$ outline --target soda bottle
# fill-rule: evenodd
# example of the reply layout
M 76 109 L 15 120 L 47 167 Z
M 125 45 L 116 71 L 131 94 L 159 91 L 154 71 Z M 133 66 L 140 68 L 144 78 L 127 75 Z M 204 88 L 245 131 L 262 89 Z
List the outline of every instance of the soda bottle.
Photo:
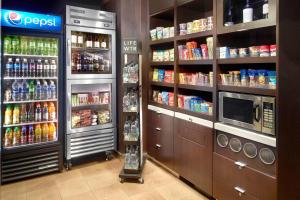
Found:
M 15 54 L 20 54 L 20 38 L 16 36 L 15 36 L 13 37 L 12 38 L 11 44 L 12 48 L 12 53 Z
M 81 56 L 79 53 L 77 56 L 77 67 L 76 65 L 77 72 L 80 72 L 82 67 L 82 61 Z
M 44 39 L 44 48 L 43 55 L 47 56 L 50 55 L 50 51 L 51 45 L 49 39 Z
M 42 121 L 42 118 L 41 107 L 40 103 L 36 103 L 35 114 L 35 121 L 38 122 Z
M 48 121 L 49 119 L 48 104 L 46 102 L 43 104 L 42 115 L 42 120 L 44 121 Z
M 11 77 L 13 77 L 14 67 L 13 61 L 12 58 L 8 58 L 8 60 L 6 64 L 6 73 L 5 71 L 6 76 Z
M 12 110 L 10 105 L 9 104 L 6 108 L 5 112 L 5 116 L 4 123 L 5 125 L 9 125 L 12 124 Z
M 56 110 L 55 106 L 53 102 L 51 102 L 50 101 L 48 110 L 49 114 L 49 121 L 53 121 L 56 120 Z
M 29 100 L 29 85 L 26 80 L 23 80 L 22 84 L 21 95 L 21 101 L 25 101 Z
M 28 62 L 26 58 L 24 58 L 22 64 L 22 77 L 28 77 L 29 69 Z
M 23 55 L 27 55 L 28 53 L 28 38 L 26 37 L 21 37 L 20 42 L 21 54 Z
M 13 146 L 17 146 L 20 145 L 20 141 L 21 135 L 20 128 L 19 127 L 15 127 L 13 133 Z
M 42 142 L 48 142 L 49 140 L 49 128 L 47 123 L 45 123 L 44 125 L 43 123 L 42 130 Z
M 12 40 L 10 36 L 5 36 L 4 39 L 4 53 L 7 54 L 12 54 Z
M 29 84 L 29 100 L 34 100 L 35 96 L 34 98 L 35 94 L 35 87 L 34 82 L 32 79 Z
M 14 76 L 16 77 L 20 77 L 21 73 L 21 67 L 20 60 L 21 59 L 17 58 L 14 64 Z
M 93 72 L 93 61 L 92 57 L 89 57 L 89 72 Z
M 25 145 L 27 142 L 27 130 L 26 126 L 22 126 L 20 138 L 20 145 Z
M 57 56 L 58 52 L 58 41 L 56 39 L 52 39 L 51 42 L 51 54 L 49 55 L 53 56 Z
M 19 101 L 20 99 L 19 88 L 19 84 L 17 80 L 15 80 L 12 85 L 12 100 L 15 101 Z
M 29 66 L 29 76 L 31 77 L 35 77 L 36 75 L 36 67 L 34 59 L 31 59 Z
M 28 119 L 27 107 L 26 104 L 22 104 L 21 107 L 21 114 L 20 119 L 21 123 L 26 123 Z
M 34 132 L 34 128 L 31 124 L 29 127 L 28 135 L 27 139 L 28 137 L 28 144 L 33 144 L 34 142 L 34 134 L 35 136 Z
M 4 141 L 4 147 L 8 147 L 12 146 L 12 144 L 13 132 L 11 128 L 7 128 L 5 132 Z
M 30 103 L 29 105 L 28 112 L 28 122 L 34 122 L 35 120 L 35 116 L 34 103 Z
M 49 95 L 48 94 L 48 85 L 46 80 L 43 81 L 42 91 L 42 95 L 41 99 L 46 100 L 47 99 Z
M 36 40 L 33 38 L 29 38 L 29 42 L 28 53 L 31 55 L 36 55 Z
M 41 100 L 42 92 L 42 88 L 41 84 L 39 80 L 38 79 L 36 83 L 35 96 L 36 101 L 37 100 Z
M 56 141 L 57 137 L 56 131 L 56 127 L 54 123 L 50 123 L 49 126 L 49 133 L 48 140 L 51 141 Z
M 46 61 L 45 59 L 44 63 L 43 76 L 46 77 L 50 77 L 50 65 L 47 59 Z
M 41 59 L 38 59 L 36 70 L 36 76 L 38 77 L 42 77 L 43 65 Z
M 37 124 L 35 127 L 35 135 L 34 139 L 35 137 L 35 142 L 37 143 L 41 143 L 41 138 L 42 130 L 40 124 Z
M 14 106 L 13 115 L 13 124 L 19 124 L 20 122 L 20 110 L 18 105 L 16 105 Z
M 51 60 L 50 73 L 50 77 L 56 77 L 57 75 L 57 65 L 55 60 Z
M 37 47 L 36 54 L 39 55 L 43 55 L 44 48 L 44 44 L 43 40 L 39 38 L 38 40 L 37 38 Z
M 55 81 L 50 81 L 50 87 L 49 85 L 50 89 L 50 99 L 56 99 L 56 86 L 54 82 Z

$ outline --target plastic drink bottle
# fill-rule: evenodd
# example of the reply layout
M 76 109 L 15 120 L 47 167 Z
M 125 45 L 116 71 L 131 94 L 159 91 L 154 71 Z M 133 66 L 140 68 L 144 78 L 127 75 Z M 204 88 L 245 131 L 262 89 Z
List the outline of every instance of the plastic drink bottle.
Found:
M 33 144 L 34 142 L 34 134 L 35 136 L 34 132 L 34 128 L 31 124 L 29 127 L 28 136 L 28 144 Z
M 56 92 L 56 86 L 54 82 L 55 81 L 50 81 L 50 98 L 52 99 L 56 99 L 56 95 L 57 97 Z
M 42 142 L 48 142 L 49 140 L 49 128 L 47 123 L 45 123 L 44 125 L 43 123 L 42 130 Z
M 18 105 L 16 105 L 14 106 L 13 115 L 13 124 L 19 124 L 20 122 L 20 110 Z
M 13 132 L 11 128 L 7 128 L 5 132 L 4 141 L 4 147 L 10 147 L 12 144 Z
M 36 75 L 36 67 L 34 59 L 31 59 L 29 66 L 29 76 L 31 77 L 35 77 Z
M 21 92 L 21 101 L 25 101 L 29 100 L 29 85 L 26 80 L 22 80 L 24 81 L 20 84 L 22 85 Z
M 35 137 L 35 142 L 37 143 L 41 143 L 41 138 L 42 130 L 40 124 L 37 124 L 35 127 L 35 135 L 34 139 Z
M 41 59 L 38 59 L 37 65 L 36 68 L 36 76 L 38 77 L 42 77 L 43 65 Z
M 57 65 L 55 60 L 51 60 L 50 73 L 50 77 L 53 77 L 57 76 Z
M 49 119 L 48 104 L 46 102 L 43 104 L 42 115 L 42 120 L 44 121 L 48 121 Z
M 20 145 L 25 145 L 27 142 L 27 130 L 26 126 L 22 126 L 20 138 Z
M 28 122 L 34 122 L 35 120 L 35 116 L 34 103 L 30 103 L 29 105 L 28 112 Z
M 12 52 L 12 42 L 11 37 L 7 36 L 5 36 L 4 39 L 4 53 L 7 54 L 11 54 Z
M 56 127 L 54 123 L 50 123 L 49 126 L 49 139 L 48 137 L 49 141 L 56 141 L 57 139 Z
M 36 55 L 36 40 L 34 38 L 30 38 L 29 41 L 29 43 L 28 54 L 32 55 Z
M 26 123 L 28 119 L 27 107 L 26 104 L 22 104 L 21 107 L 21 112 L 20 119 L 21 123 Z
M 11 45 L 12 53 L 15 54 L 20 54 L 20 38 L 16 36 L 14 36 L 13 38 L 12 36 Z
M 34 82 L 32 79 L 29 84 L 29 100 L 34 100 L 35 92 L 35 87 Z
M 29 69 L 28 62 L 26 58 L 24 58 L 22 64 L 22 77 L 28 77 Z
M 15 101 L 19 101 L 20 100 L 19 89 L 19 82 L 18 84 L 17 80 L 15 80 L 12 85 L 12 100 Z
M 36 84 L 35 95 L 35 99 L 37 100 L 41 100 L 42 92 L 42 87 L 40 81 L 38 80 Z
M 43 55 L 44 47 L 44 43 L 42 39 L 37 39 L 37 52 L 36 50 L 37 55 Z
M 53 102 L 50 102 L 48 110 L 49 114 L 49 120 L 52 121 L 56 120 L 56 110 L 55 106 Z
M 40 103 L 36 103 L 35 114 L 35 121 L 38 122 L 42 121 L 42 118 L 41 107 Z
M 48 85 L 46 80 L 43 81 L 42 92 L 42 98 L 40 99 L 45 99 L 43 100 L 47 99 L 48 95 Z
M 58 41 L 56 39 L 52 39 L 51 42 L 51 56 L 57 56 L 58 50 Z
M 26 37 L 21 37 L 20 42 L 20 44 L 21 54 L 26 55 L 28 54 L 28 38 Z
M 14 129 L 13 136 L 13 146 L 18 146 L 20 143 L 21 134 L 20 129 L 19 127 L 15 127 Z
M 6 73 L 5 71 L 6 76 L 11 77 L 13 76 L 14 68 L 14 66 L 12 58 L 9 58 L 6 64 Z
M 45 60 L 44 62 L 43 75 L 45 77 L 49 77 L 50 75 L 50 65 L 48 61 L 49 60 Z
M 50 55 L 50 51 L 51 45 L 49 39 L 44 39 L 44 46 L 43 55 L 47 55 L 45 56 Z
M 6 108 L 5 112 L 5 116 L 4 123 L 5 125 L 9 125 L 12 124 L 12 110 L 10 105 L 9 104 Z
M 17 58 L 14 64 L 14 73 L 15 77 L 20 77 L 21 73 L 21 67 L 20 60 L 21 59 Z

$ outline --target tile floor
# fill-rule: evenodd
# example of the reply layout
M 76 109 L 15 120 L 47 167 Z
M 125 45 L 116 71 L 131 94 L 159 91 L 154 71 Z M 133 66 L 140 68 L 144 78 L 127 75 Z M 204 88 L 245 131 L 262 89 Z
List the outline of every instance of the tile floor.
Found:
M 119 172 L 123 164 L 122 159 L 118 158 L 114 158 L 113 160 L 107 161 L 95 162 L 74 167 L 73 167 L 71 171 L 65 171 L 61 173 L 54 174 L 11 184 L 0 186 L 1 200 L 75 200 L 206 200 L 208 199 L 172 175 L 151 162 L 147 161 L 144 171 L 145 184 L 129 183 L 120 184 L 118 176 Z

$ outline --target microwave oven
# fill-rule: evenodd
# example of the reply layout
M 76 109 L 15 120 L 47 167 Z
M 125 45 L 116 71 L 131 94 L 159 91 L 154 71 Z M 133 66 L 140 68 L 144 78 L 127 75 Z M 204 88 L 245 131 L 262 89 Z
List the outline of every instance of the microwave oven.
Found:
M 234 93 L 224 92 L 219 92 L 219 121 L 224 123 L 233 125 L 252 130 L 261 133 L 270 135 L 275 136 L 275 97 L 269 97 L 250 95 Z

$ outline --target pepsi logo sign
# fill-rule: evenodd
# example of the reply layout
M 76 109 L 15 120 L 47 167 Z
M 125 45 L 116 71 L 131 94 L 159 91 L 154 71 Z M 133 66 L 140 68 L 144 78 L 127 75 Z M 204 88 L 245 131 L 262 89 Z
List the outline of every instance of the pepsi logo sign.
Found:
M 22 23 L 22 19 L 21 15 L 15 12 L 9 12 L 7 16 L 6 17 L 7 21 L 13 25 L 18 25 Z

